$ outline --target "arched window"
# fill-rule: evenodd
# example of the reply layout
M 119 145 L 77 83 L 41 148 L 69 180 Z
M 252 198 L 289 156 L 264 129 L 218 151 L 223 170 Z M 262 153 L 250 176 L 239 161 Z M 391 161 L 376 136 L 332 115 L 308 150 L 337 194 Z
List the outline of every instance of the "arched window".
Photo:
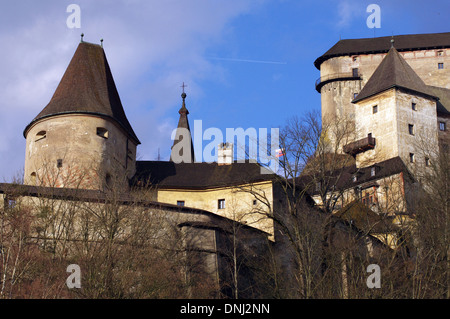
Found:
M 36 136 L 35 140 L 36 142 L 38 141 L 46 138 L 46 131 L 41 131 L 37 133 Z
M 97 135 L 103 138 L 107 139 L 109 135 L 109 133 L 107 129 L 101 127 L 97 127 Z
M 31 185 L 36 185 L 37 183 L 37 177 L 35 172 L 33 172 L 32 174 L 31 172 L 30 179 Z

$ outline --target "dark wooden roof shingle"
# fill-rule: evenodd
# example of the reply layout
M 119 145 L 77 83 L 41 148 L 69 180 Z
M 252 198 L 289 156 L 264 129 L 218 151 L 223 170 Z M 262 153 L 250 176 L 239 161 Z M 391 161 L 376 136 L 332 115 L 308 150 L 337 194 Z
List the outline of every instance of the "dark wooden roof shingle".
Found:
M 133 130 L 125 114 L 113 77 L 103 48 L 99 45 L 85 42 L 81 42 L 78 47 L 67 68 L 52 98 L 48 104 L 33 120 L 24 130 L 24 136 L 26 137 L 27 132 L 31 125 L 43 118 L 64 114 L 90 114 L 99 116 L 109 118 L 118 123 L 125 131 L 136 143 L 140 144 L 139 140 Z
M 324 54 L 315 60 L 314 64 L 320 71 L 320 65 L 325 61 L 331 58 L 339 56 L 346 56 L 362 54 L 379 53 L 384 53 L 388 52 L 391 46 L 391 39 L 394 39 L 395 46 L 398 51 L 406 51 L 430 49 L 443 48 L 450 48 L 450 32 L 444 33 L 418 34 L 390 36 L 374 38 L 348 39 L 340 40 Z
M 145 185 L 149 182 L 153 185 L 164 188 L 174 188 L 201 189 L 219 187 L 227 187 L 275 179 L 275 174 L 262 174 L 262 171 L 266 169 L 258 164 L 248 162 L 242 163 L 236 162 L 229 165 L 219 165 L 216 163 L 175 163 L 171 161 L 136 161 L 136 173 L 132 183 Z
M 351 103 L 356 103 L 362 100 L 382 92 L 395 87 L 403 89 L 431 97 L 436 99 L 436 98 L 428 87 L 423 81 L 415 72 L 396 49 L 393 46 L 369 79 L 356 98 Z

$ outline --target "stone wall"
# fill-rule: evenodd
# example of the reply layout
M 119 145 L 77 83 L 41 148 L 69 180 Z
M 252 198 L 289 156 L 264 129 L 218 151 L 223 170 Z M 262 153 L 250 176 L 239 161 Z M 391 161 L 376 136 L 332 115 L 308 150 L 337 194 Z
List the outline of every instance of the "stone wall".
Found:
M 133 177 L 135 170 L 136 146 L 119 127 L 111 121 L 95 116 L 70 114 L 55 116 L 38 121 L 27 133 L 24 182 L 30 185 L 44 185 L 58 187 L 70 187 L 92 189 L 100 189 L 106 184 L 114 182 L 117 177 L 122 176 Z

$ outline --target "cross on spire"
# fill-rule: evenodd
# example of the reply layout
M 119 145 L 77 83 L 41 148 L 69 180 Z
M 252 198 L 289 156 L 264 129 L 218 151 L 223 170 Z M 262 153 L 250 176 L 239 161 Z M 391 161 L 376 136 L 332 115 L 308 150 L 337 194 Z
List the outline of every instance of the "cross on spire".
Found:
M 183 93 L 185 93 L 185 89 L 184 91 L 185 87 L 186 87 L 188 86 L 184 84 L 186 83 L 183 82 L 182 86 L 181 86 L 183 90 L 182 94 Z

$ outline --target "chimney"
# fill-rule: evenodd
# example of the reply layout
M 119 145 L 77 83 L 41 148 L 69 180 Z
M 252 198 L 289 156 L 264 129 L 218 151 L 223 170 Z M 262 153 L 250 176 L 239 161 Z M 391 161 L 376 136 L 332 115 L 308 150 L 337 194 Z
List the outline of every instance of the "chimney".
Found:
M 218 147 L 218 159 L 217 161 L 219 166 L 224 165 L 231 165 L 233 162 L 233 145 L 234 144 L 226 142 L 228 143 L 220 143 Z

